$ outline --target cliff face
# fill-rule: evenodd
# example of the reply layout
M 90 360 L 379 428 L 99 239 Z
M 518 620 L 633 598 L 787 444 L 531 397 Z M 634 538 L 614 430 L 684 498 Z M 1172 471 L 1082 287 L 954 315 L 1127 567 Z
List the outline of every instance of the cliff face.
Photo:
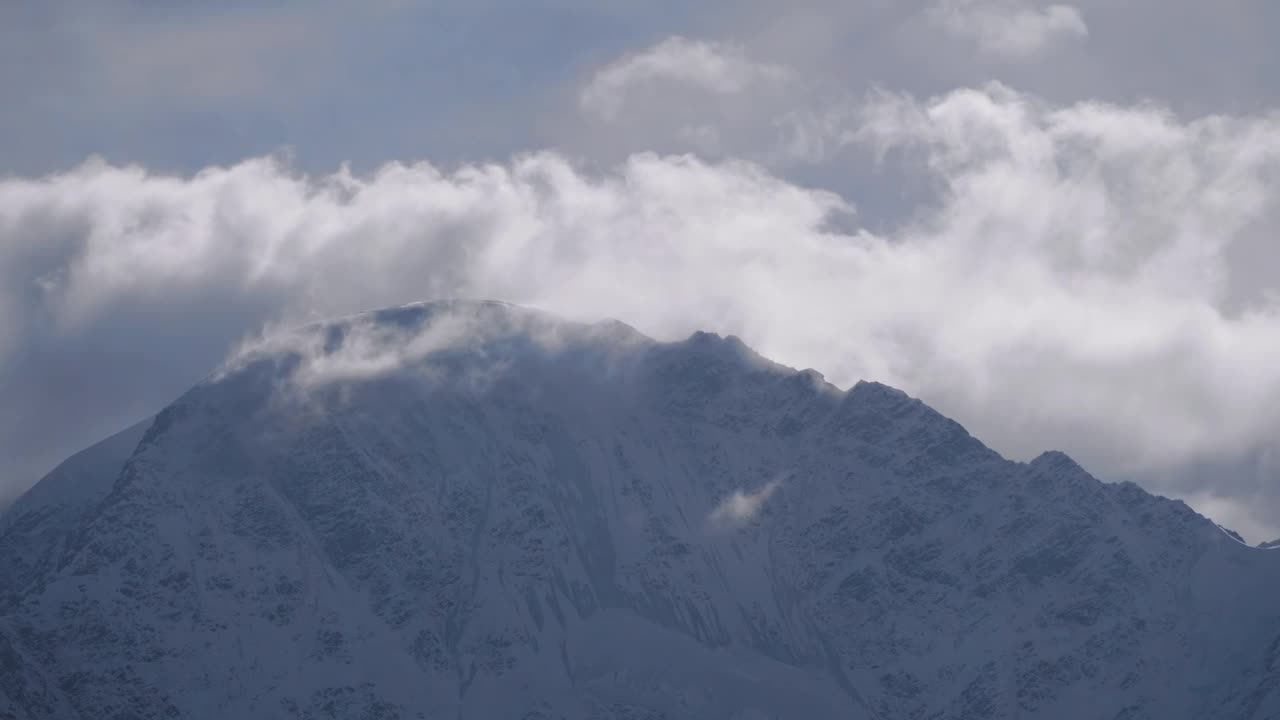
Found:
M 490 303 L 435 303 L 372 313 L 306 329 L 248 354 L 165 409 L 145 430 L 129 431 L 77 457 L 76 472 L 56 471 L 0 517 L 0 718 L 302 717 L 429 718 L 1264 718 L 1279 713 L 1280 555 L 1244 546 L 1183 505 L 1126 485 L 1101 484 L 1059 452 L 1025 464 L 1006 461 L 950 421 L 897 390 L 865 382 L 846 392 L 760 358 L 735 339 L 699 333 L 680 343 L 658 344 L 619 324 L 576 325 L 533 311 Z

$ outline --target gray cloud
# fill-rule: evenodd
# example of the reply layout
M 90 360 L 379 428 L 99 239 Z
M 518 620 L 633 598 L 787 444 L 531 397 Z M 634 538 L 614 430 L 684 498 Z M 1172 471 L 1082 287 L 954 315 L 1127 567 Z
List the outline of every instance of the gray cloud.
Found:
M 812 95 L 860 94 L 877 85 L 924 96 L 998 79 L 1060 104 L 1094 99 L 1127 103 L 1153 97 L 1180 114 L 1254 112 L 1280 101 L 1280 86 L 1270 71 L 1280 54 L 1264 30 L 1280 19 L 1275 4 L 1250 0 L 1228 12 L 1213 3 L 1154 0 L 1077 0 L 1069 4 L 1088 20 L 1089 38 L 1052 43 L 1053 50 L 1008 61 L 1004 55 L 981 52 L 971 35 L 956 35 L 938 22 L 939 0 L 800 0 L 785 7 L 762 1 L 624 5 L 555 0 L 514 3 L 407 0 L 367 3 L 345 0 L 202 3 L 58 0 L 46 3 L 0 3 L 0 94 L 8 111 L 0 116 L 0 173 L 35 175 L 66 169 L 94 152 L 118 162 L 188 173 L 293 146 L 299 168 L 324 173 L 346 160 L 363 172 L 390 160 L 430 159 L 444 167 L 549 146 L 608 166 L 642 150 L 747 156 L 764 162 L 761 141 L 772 147 L 779 132 L 756 116 L 757 107 L 770 120 L 797 106 L 813 107 Z M 757 65 L 789 68 L 792 89 L 754 87 L 713 100 L 660 81 L 632 95 L 621 123 L 578 116 L 578 94 L 601 69 L 643 53 L 673 36 L 736 52 Z M 1012 0 L 967 0 L 957 17 L 1042 17 L 1047 5 L 1020 1 L 1014 14 L 990 11 Z M 802 167 L 793 179 L 868 191 L 843 160 L 843 169 Z
M 1088 36 L 1088 28 L 1080 11 L 1075 6 L 1056 4 L 1040 7 L 1022 0 L 939 0 L 930 10 L 931 18 L 948 32 L 974 40 L 982 52 L 1015 57 L 1022 57 L 1040 52 L 1057 43 L 1070 38 Z
M 336 71 L 331 63 L 298 67 L 296 58 L 317 54 L 318 49 L 334 44 L 333 25 L 324 19 L 325 7 L 279 7 L 266 11 L 226 11 L 182 19 L 127 16 L 123 18 L 79 17 L 71 26 L 74 36 L 83 39 L 89 78 L 99 90 L 114 101 L 148 107 L 177 102 L 192 109 L 206 109 L 240 101 L 278 100 L 302 91 L 309 78 L 323 77 Z
M 623 50 L 652 43 L 690 20 L 682 4 L 661 2 L 634 8 L 568 0 L 541 0 L 518 4 L 488 1 L 430 0 L 367 2 L 340 0 L 215 3 L 56 0 L 46 3 L 0 3 L 0 95 L 7 109 L 0 117 L 0 173 L 36 175 L 63 170 L 96 153 L 118 162 L 188 173 L 291 146 L 302 169 L 328 171 L 345 161 L 364 171 L 388 161 L 429 157 L 443 165 L 504 156 L 550 143 L 563 108 L 572 107 L 579 80 Z

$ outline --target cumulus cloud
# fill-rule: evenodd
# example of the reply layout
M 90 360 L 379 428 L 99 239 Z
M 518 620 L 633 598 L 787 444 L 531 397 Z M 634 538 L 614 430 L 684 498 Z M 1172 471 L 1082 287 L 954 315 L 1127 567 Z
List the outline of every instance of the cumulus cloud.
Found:
M 739 488 L 720 501 L 708 516 L 708 522 L 715 528 L 730 528 L 743 526 L 753 520 L 765 504 L 781 485 L 782 479 L 778 478 L 770 481 L 752 492 L 745 492 Z
M 742 48 L 730 44 L 672 36 L 645 50 L 610 63 L 596 72 L 580 93 L 579 101 L 582 108 L 606 118 L 617 117 L 629 94 L 644 86 L 667 84 L 691 87 L 704 92 L 721 95 L 735 95 L 757 84 L 779 83 L 787 78 L 786 70 L 778 66 L 755 61 L 746 56 Z
M 1273 238 L 1280 201 L 1269 189 L 1280 172 L 1280 118 L 1270 115 L 1217 116 L 1185 121 L 1157 107 L 1085 103 L 1055 105 L 997 84 L 926 98 L 880 92 L 849 115 L 840 141 L 867 147 L 932 190 L 915 215 L 882 230 L 861 229 L 849 202 L 832 192 L 797 185 L 750 163 L 639 154 L 608 170 L 588 170 L 548 151 L 449 171 L 425 163 L 388 165 L 370 174 L 304 175 L 279 158 L 260 158 L 179 178 L 96 161 L 48 178 L 0 180 L 0 442 L 15 488 L 60 457 L 155 409 L 211 369 L 244 334 L 269 323 L 292 323 L 439 296 L 498 298 L 583 318 L 616 317 L 664 340 L 702 329 L 735 334 L 772 359 L 817 369 L 841 386 L 862 378 L 882 380 L 920 396 L 1005 453 L 1026 459 L 1051 446 L 1068 451 L 1105 479 L 1133 478 L 1156 491 L 1195 498 L 1207 481 L 1178 471 L 1190 463 L 1230 463 L 1273 444 L 1280 425 L 1280 312 L 1270 268 L 1279 260 Z M 1274 528 L 1280 493 L 1273 477 L 1214 476 L 1213 494 L 1243 508 L 1238 527 Z M 376 371 L 386 343 L 377 340 L 342 371 Z
M 1038 53 L 1056 43 L 1074 37 L 1088 36 L 1088 28 L 1080 11 L 1071 5 L 1053 4 L 1043 7 L 1034 7 L 1024 0 L 940 0 L 929 11 L 930 18 L 942 28 L 955 35 L 971 39 L 985 53 L 1018 57 L 1024 57 Z

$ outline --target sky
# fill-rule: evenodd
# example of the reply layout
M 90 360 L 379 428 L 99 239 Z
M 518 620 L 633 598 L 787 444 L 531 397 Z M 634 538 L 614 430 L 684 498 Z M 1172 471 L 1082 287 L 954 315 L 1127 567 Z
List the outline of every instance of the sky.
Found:
M 612 316 L 664 341 L 702 329 L 738 336 L 765 355 L 846 387 L 861 378 L 886 382 L 923 399 L 1014 460 L 1063 449 L 1103 481 L 1129 480 L 1187 503 L 1256 542 L 1280 536 L 1280 361 L 1280 81 L 1280 5 L 1262 0 L 1078 0 L 836 0 L 629 3 L 574 0 L 184 2 L 51 0 L 0 4 L 0 500 L 18 494 L 69 454 L 157 411 L 264 329 L 437 297 L 495 298 L 589 320 Z

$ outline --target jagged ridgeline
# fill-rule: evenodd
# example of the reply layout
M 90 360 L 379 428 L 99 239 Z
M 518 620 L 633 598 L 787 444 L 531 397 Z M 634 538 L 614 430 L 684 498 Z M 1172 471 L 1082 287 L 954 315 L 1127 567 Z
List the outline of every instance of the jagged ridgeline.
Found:
M 1103 484 L 1058 452 L 1024 463 L 1006 461 L 953 422 L 897 390 L 868 382 L 842 392 L 811 371 L 798 372 L 763 359 L 735 339 L 700 333 L 678 343 L 658 343 L 619 323 L 581 324 L 498 303 L 443 302 L 402 307 L 313 326 L 251 346 L 155 417 L 71 458 L 0 516 L 0 718 L 80 718 L 688 718 L 957 718 L 1260 719 L 1279 715 L 1280 554 L 1244 546 L 1183 505 L 1123 484 Z

